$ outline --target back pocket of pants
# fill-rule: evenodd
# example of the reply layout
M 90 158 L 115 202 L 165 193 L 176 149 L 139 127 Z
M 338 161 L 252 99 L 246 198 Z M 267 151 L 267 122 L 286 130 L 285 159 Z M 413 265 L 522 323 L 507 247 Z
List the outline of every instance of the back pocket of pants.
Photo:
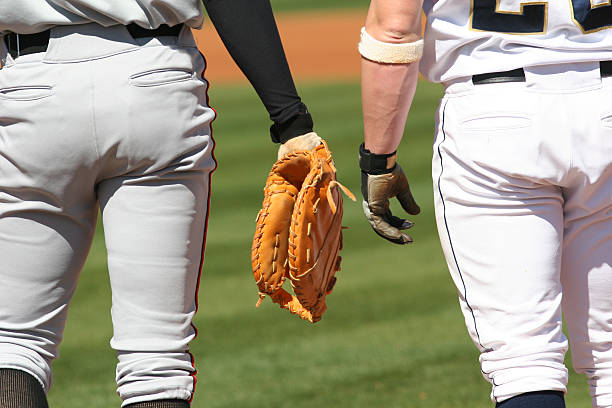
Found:
M 608 128 L 612 128 L 612 113 L 605 113 L 601 118 L 601 122 L 602 126 Z
M 193 71 L 181 69 L 156 69 L 132 75 L 130 78 L 130 84 L 139 87 L 149 87 L 162 85 L 185 81 L 192 79 L 194 75 Z
M 44 98 L 51 96 L 54 92 L 51 86 L 34 85 L 30 86 L 19 86 L 0 89 L 0 98 L 5 100 L 24 101 L 29 101 L 36 100 Z
M 497 113 L 485 114 L 464 119 L 461 124 L 463 131 L 489 131 L 508 130 L 526 128 L 531 126 L 531 119 L 522 114 L 518 113 L 510 113 L 505 112 L 501 113 Z

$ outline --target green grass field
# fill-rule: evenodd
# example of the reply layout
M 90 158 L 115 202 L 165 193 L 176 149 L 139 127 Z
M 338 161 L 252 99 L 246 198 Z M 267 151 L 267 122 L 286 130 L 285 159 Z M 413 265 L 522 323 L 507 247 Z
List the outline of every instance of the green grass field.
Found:
M 200 336 L 191 344 L 199 372 L 197 390 L 192 407 L 201 408 L 403 407 L 412 408 L 491 408 L 489 384 L 480 375 L 477 352 L 468 337 L 438 241 L 434 221 L 430 166 L 434 111 L 441 93 L 441 87 L 423 82 L 419 86 L 407 126 L 407 134 L 400 149 L 400 159 L 422 211 L 412 232 L 416 242 L 407 248 L 393 245 L 375 236 L 361 213 L 360 204 L 346 200 L 344 224 L 351 228 L 345 231 L 342 270 L 322 321 L 314 325 L 301 321 L 267 300 L 256 310 L 257 292 L 250 266 L 250 247 L 256 214 L 261 204 L 263 184 L 277 151 L 269 139 L 267 114 L 252 90 L 244 86 L 227 86 L 210 89 L 211 104 L 220 114 L 213 126 L 219 167 L 213 178 L 213 197 L 204 271 L 199 296 L 200 308 L 195 321 Z M 54 364 L 55 384 L 49 395 L 51 408 L 106 408 L 119 406 L 114 377 L 116 358 L 108 343 L 113 333 L 110 321 L 110 294 L 102 232 L 100 226 L 70 311 L 60 358 Z M 357 147 L 362 137 L 359 87 L 357 83 L 313 84 L 299 84 L 300 93 L 314 115 L 317 131 L 326 138 L 334 154 L 341 182 L 359 196 L 359 175 L 356 162 Z M 276 11 L 367 7 L 369 0 L 271 0 Z M 567 405 L 572 408 L 591 406 L 585 380 L 571 372 Z
M 481 377 L 475 348 L 468 337 L 457 302 L 456 292 L 448 275 L 435 232 L 430 169 L 433 115 L 441 90 L 440 86 L 421 83 L 410 115 L 400 157 L 422 211 L 412 232 L 416 242 L 408 247 L 395 246 L 377 237 L 363 218 L 359 204 L 345 200 L 345 240 L 342 269 L 335 290 L 328 300 L 329 308 L 322 321 L 314 325 L 300 321 L 267 300 L 256 310 L 257 290 L 250 268 L 250 244 L 254 228 L 254 219 L 263 198 L 262 187 L 277 150 L 266 135 L 269 124 L 264 109 L 249 87 L 220 87 L 211 89 L 211 104 L 220 114 L 213 126 L 219 167 L 213 178 L 213 196 L 204 274 L 200 291 L 200 308 L 196 320 L 200 336 L 191 344 L 199 373 L 194 407 L 209 408 L 393 407 L 470 408 L 491 407 L 488 383 Z M 52 408 L 90 407 L 95 408 L 119 407 L 114 380 L 115 355 L 108 345 L 112 332 L 110 321 L 110 297 L 102 235 L 100 228 L 73 302 L 59 360 L 54 363 L 55 385 L 49 396 Z M 318 132 L 326 138 L 334 154 L 341 181 L 358 195 L 357 146 L 362 138 L 359 87 L 357 83 L 301 84 L 300 93 L 312 111 Z M 572 374 L 567 407 L 590 407 L 584 378 Z

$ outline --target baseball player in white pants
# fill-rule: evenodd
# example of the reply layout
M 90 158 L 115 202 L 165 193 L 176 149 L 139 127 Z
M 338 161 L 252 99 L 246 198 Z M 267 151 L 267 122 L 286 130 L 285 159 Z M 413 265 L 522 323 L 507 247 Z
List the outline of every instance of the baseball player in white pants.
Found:
M 563 408 L 568 374 L 563 362 L 569 344 L 562 330 L 562 316 L 566 319 L 574 370 L 587 376 L 594 408 L 612 407 L 612 7 L 609 2 L 581 0 L 528 3 L 515 0 L 488 1 L 428 0 L 401 1 L 372 0 L 361 42 L 365 144 L 360 148 L 365 212 L 377 233 L 396 243 L 407 243 L 413 240 L 401 230 L 412 224 L 391 215 L 387 201 L 396 195 L 409 213 L 417 213 L 402 171 L 394 162 L 417 80 L 417 64 L 425 77 L 446 86 L 436 117 L 436 132 L 433 150 L 433 176 L 437 224 L 444 253 L 455 284 L 469 334 L 480 351 L 481 372 L 492 385 L 491 398 L 499 408 Z M 428 18 L 423 43 L 421 37 L 420 14 L 422 6 Z
M 51 362 L 57 356 L 70 300 L 91 244 L 99 209 L 103 218 L 112 292 L 113 346 L 118 355 L 117 376 L 118 392 L 126 408 L 187 408 L 194 392 L 196 372 L 188 343 L 197 335 L 192 320 L 197 307 L 197 289 L 202 266 L 212 171 L 216 168 L 210 126 L 216 114 L 207 103 L 207 82 L 202 75 L 206 64 L 195 45 L 190 28 L 202 26 L 203 10 L 201 0 L 115 0 L 109 1 L 37 0 L 22 2 L 0 1 L 0 50 L 2 61 L 0 80 L 0 408 L 47 408 L 46 394 L 52 383 Z M 264 102 L 274 123 L 271 130 L 273 140 L 280 143 L 312 131 L 312 120 L 295 90 L 268 0 L 206 0 L 206 6 L 224 40 L 232 40 L 230 50 Z M 265 63 L 253 64 L 254 56 L 267 55 Z

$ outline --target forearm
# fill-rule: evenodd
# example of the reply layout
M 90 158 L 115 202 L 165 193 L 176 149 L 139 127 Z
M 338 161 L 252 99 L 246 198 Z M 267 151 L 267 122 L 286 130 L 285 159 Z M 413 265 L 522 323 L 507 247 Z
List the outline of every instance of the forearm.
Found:
M 271 120 L 278 124 L 285 124 L 297 115 L 306 111 L 296 90 L 283 48 L 269 0 L 203 0 L 208 14 L 225 46 L 232 57 L 254 88 L 269 113 Z M 307 127 L 307 123 L 301 125 Z
M 418 77 L 418 62 L 404 63 L 382 63 L 362 58 L 361 68 L 362 72 L 362 104 L 363 110 L 365 147 L 370 151 L 377 154 L 390 153 L 396 150 L 402 138 L 406 120 L 416 88 Z M 421 38 L 420 10 L 421 1 L 372 0 L 365 26 L 366 32 L 375 39 L 385 43 L 398 44 L 413 43 Z
M 365 147 L 373 153 L 379 154 L 395 152 L 402 138 L 407 117 L 416 88 L 418 68 L 418 63 L 404 64 L 381 64 L 362 58 L 361 68 L 362 72 L 362 104 L 364 127 L 364 135 Z

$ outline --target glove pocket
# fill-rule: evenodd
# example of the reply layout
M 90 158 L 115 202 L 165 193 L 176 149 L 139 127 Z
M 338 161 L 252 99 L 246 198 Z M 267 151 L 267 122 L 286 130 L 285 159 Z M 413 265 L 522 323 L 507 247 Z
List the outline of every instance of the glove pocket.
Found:
M 271 170 L 270 175 L 268 179 L 267 186 L 271 186 L 271 183 L 277 183 L 290 184 L 296 188 L 296 193 L 301 189 L 302 185 L 309 174 L 311 170 L 311 153 L 304 151 L 298 151 L 284 155 L 281 159 L 276 162 Z

